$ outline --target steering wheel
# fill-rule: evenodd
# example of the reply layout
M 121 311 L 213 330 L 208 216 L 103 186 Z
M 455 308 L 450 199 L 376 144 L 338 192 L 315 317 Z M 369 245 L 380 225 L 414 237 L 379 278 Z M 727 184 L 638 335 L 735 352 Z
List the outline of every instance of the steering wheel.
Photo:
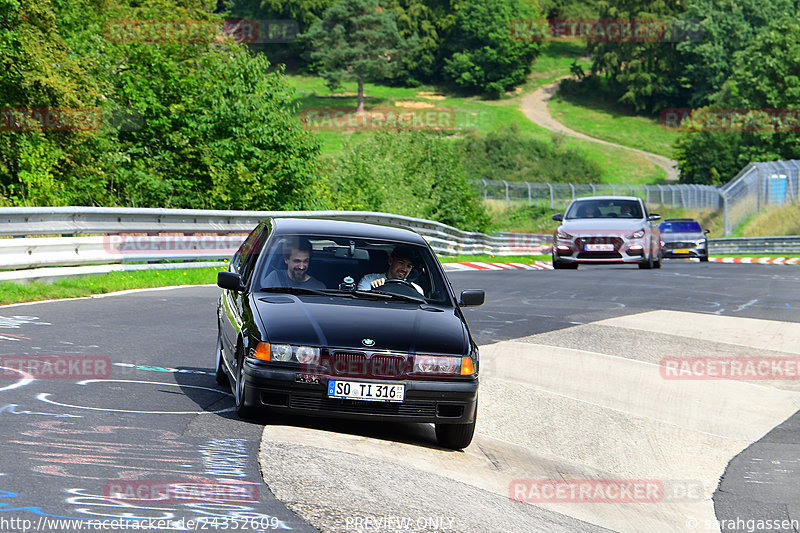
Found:
M 411 282 L 403 279 L 386 279 L 384 284 L 374 290 L 397 294 L 419 298 L 424 298 L 422 294 L 417 290 Z

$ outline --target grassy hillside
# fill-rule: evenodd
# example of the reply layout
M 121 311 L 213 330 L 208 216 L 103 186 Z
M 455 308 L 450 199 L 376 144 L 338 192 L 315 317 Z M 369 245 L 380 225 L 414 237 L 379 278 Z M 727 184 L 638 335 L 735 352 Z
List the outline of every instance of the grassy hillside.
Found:
M 524 135 L 553 144 L 553 134 L 529 121 L 520 110 L 523 97 L 540 87 L 569 74 L 572 62 L 582 53 L 583 47 L 575 43 L 553 43 L 549 44 L 535 64 L 528 82 L 514 93 L 497 100 L 488 100 L 477 97 L 462 97 L 445 92 L 438 87 L 424 86 L 413 88 L 390 87 L 365 83 L 366 109 L 430 109 L 445 108 L 455 110 L 460 123 L 469 125 L 468 129 L 485 133 L 496 130 L 504 124 L 517 124 Z M 577 149 L 589 160 L 597 162 L 602 169 L 601 183 L 662 184 L 665 177 L 664 170 L 641 157 L 625 150 L 615 149 L 582 140 L 563 138 L 557 141 L 568 147 Z M 356 108 L 356 83 L 345 83 L 337 93 L 331 93 L 320 77 L 290 75 L 287 80 L 295 89 L 298 112 Z M 323 155 L 328 157 L 339 152 L 350 139 L 373 135 L 369 132 L 320 131 L 318 135 L 323 144 Z M 588 60 L 579 61 L 585 68 L 588 64 Z
M 648 117 L 636 114 L 626 107 L 616 103 L 600 101 L 585 96 L 557 94 L 549 103 L 548 107 L 552 115 L 560 122 L 574 130 L 596 138 L 669 157 L 673 157 L 673 146 L 678 136 L 678 132 L 668 130 L 660 125 L 657 118 Z

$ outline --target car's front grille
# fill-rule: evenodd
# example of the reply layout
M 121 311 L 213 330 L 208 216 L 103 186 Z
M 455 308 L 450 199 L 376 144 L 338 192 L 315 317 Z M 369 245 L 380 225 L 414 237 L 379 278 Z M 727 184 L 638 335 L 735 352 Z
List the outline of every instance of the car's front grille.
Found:
M 291 397 L 290 404 L 291 408 L 360 414 L 370 414 L 391 415 L 408 417 L 431 418 L 436 416 L 436 402 L 409 402 L 395 403 L 337 399 L 294 393 Z
M 413 370 L 413 364 L 410 358 L 401 354 L 370 354 L 363 352 L 335 351 L 327 357 L 327 365 L 331 370 L 332 374 L 338 376 L 361 377 L 397 378 L 405 376 Z M 323 356 L 323 366 L 325 361 Z
M 679 248 L 677 249 L 688 248 L 693 248 L 697 246 L 695 242 L 667 242 L 663 245 L 665 249 L 674 249 Z

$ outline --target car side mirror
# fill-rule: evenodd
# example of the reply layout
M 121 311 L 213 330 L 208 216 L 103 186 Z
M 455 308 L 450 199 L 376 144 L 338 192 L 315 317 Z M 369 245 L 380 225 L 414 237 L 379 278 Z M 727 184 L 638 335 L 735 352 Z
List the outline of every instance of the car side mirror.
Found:
M 552 216 L 552 220 L 557 221 L 563 221 L 563 216 L 561 213 L 557 213 Z
M 648 220 L 652 221 L 659 220 L 662 218 L 660 214 L 652 213 L 648 216 Z
M 217 277 L 217 284 L 220 288 L 238 292 L 244 292 L 245 287 L 239 274 L 237 273 L 226 271 L 219 271 Z
M 708 229 L 704 229 L 704 234 L 706 234 L 710 233 L 710 230 Z
M 459 304 L 462 307 L 479 306 L 483 304 L 485 300 L 485 293 L 483 290 L 469 289 L 461 292 Z

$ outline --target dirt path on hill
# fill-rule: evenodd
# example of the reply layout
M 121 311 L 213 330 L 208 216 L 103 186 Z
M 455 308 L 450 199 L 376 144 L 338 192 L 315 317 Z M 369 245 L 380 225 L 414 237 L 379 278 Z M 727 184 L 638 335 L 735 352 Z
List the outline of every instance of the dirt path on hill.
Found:
M 532 122 L 551 131 L 569 136 L 635 152 L 664 169 L 667 174 L 666 183 L 677 183 L 678 177 L 677 162 L 664 156 L 598 139 L 573 130 L 558 122 L 550 113 L 547 107 L 549 100 L 554 96 L 558 89 L 560 79 L 525 96 L 522 101 L 521 110 Z

